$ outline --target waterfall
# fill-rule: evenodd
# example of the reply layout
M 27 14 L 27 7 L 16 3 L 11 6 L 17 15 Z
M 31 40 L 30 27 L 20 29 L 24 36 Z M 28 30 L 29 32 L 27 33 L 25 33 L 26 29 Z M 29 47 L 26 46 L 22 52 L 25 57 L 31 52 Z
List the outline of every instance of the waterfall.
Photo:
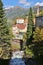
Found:
M 22 58 L 24 54 L 24 52 L 22 51 L 18 51 L 14 52 L 13 50 L 12 55 L 9 65 L 25 65 L 25 63 L 23 59 Z

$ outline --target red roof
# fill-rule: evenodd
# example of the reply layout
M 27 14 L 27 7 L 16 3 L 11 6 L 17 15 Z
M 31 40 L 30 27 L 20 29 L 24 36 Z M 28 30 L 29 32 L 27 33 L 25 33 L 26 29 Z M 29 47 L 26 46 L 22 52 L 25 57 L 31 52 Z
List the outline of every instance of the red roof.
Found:
M 17 24 L 17 28 L 21 29 L 25 29 L 26 25 L 24 24 Z

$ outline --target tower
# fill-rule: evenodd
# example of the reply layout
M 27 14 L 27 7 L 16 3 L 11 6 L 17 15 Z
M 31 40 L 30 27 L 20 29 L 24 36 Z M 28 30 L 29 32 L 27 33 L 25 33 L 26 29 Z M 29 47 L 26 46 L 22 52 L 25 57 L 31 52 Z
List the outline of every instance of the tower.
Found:
M 36 16 L 39 16 L 39 7 L 41 6 L 37 5 L 36 8 L 37 8 L 37 12 Z

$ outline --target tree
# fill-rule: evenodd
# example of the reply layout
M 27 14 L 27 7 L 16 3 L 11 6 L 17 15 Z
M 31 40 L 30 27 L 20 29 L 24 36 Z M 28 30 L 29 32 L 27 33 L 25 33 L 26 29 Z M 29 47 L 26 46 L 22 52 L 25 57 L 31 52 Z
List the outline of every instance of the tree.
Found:
M 30 43 L 31 39 L 32 40 L 33 28 L 33 18 L 32 9 L 31 7 L 29 13 L 28 22 L 27 33 L 27 43 Z
M 36 28 L 34 32 L 33 39 L 34 37 L 34 42 L 38 42 L 43 41 L 43 28 L 39 29 L 41 28 L 37 27 Z
M 5 59 L 11 58 L 10 57 L 10 53 L 11 43 L 10 45 L 11 36 L 9 31 L 9 27 L 7 26 L 7 22 L 5 21 L 7 21 L 5 17 L 3 6 L 3 4 L 1 0 L 0 1 L 0 50 L 1 48 L 0 54 L 0 58 Z
M 39 14 L 39 16 L 43 16 L 43 10 L 41 10 Z
M 32 41 L 33 37 L 32 39 L 33 35 L 33 25 L 34 25 L 33 21 L 33 17 L 32 8 L 30 8 L 29 13 L 28 20 L 27 33 L 27 37 L 26 46 L 27 44 L 25 51 L 24 51 L 26 55 L 27 58 L 27 56 L 32 58 L 33 56 L 34 55 L 30 46 L 32 43 Z
M 39 56 L 42 55 L 43 55 L 43 28 L 36 27 L 36 28 L 33 34 L 35 35 L 33 35 L 34 41 L 33 39 L 34 45 L 34 49 L 35 55 Z

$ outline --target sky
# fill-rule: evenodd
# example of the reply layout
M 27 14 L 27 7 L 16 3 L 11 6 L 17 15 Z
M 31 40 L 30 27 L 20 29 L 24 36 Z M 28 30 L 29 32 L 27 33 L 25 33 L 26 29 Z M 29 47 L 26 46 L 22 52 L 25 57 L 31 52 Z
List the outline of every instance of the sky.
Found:
M 2 0 L 2 1 L 4 5 L 4 7 L 9 8 L 10 7 L 19 6 L 26 7 L 30 7 L 36 5 L 38 5 L 43 6 L 43 0 Z

